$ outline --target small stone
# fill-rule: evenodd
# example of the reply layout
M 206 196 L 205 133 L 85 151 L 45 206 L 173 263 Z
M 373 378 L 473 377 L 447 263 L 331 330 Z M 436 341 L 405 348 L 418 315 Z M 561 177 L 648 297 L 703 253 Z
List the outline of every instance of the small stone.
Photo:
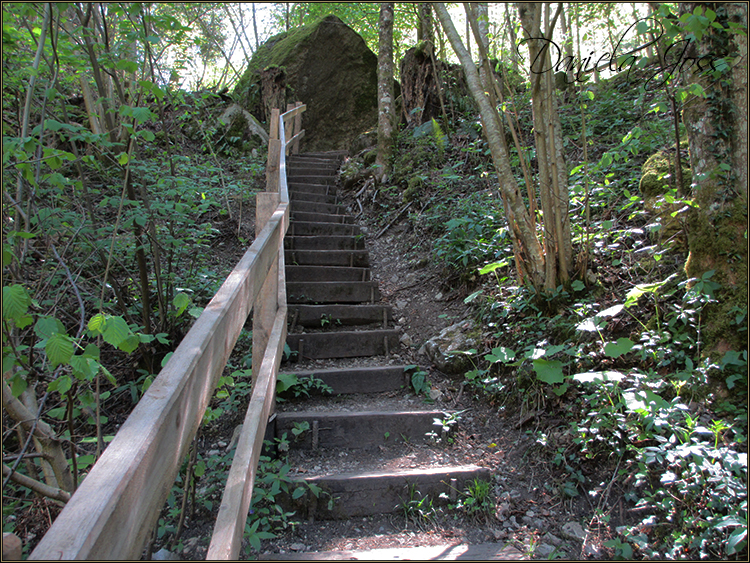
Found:
M 431 400 L 436 401 L 440 399 L 442 397 L 443 393 L 439 389 L 435 388 L 431 388 L 429 395 Z
M 218 441 L 216 445 L 220 448 L 223 448 L 227 446 L 227 442 L 223 441 Z
M 545 543 L 542 543 L 537 546 L 534 554 L 543 557 L 547 557 L 553 553 L 557 549 L 553 546 Z
M 178 560 L 181 558 L 176 554 L 171 552 L 165 548 L 163 548 L 156 552 L 152 554 L 152 560 L 166 561 L 173 560 Z
M 563 535 L 572 539 L 583 541 L 586 539 L 587 535 L 580 524 L 576 522 L 570 522 L 563 525 L 562 530 L 561 529 Z
M 587 542 L 583 549 L 583 554 L 589 557 L 600 557 L 600 548 L 598 544 L 593 542 Z
M 527 525 L 529 526 L 533 526 L 534 522 L 534 519 L 524 515 L 523 517 L 522 515 L 522 522 Z
M 400 339 L 400 343 L 405 346 L 410 347 L 413 345 L 413 341 L 411 337 L 408 333 L 406 333 L 402 335 Z
M 400 317 L 397 322 L 399 323 L 397 324 L 403 325 L 407 323 L 407 319 L 404 317 Z
M 395 275 L 391 277 L 390 282 L 394 284 L 398 283 L 399 279 L 398 275 Z
M 443 295 L 442 292 L 438 292 L 435 296 L 435 301 L 440 301 L 443 299 Z
M 222 453 L 218 450 L 209 450 L 206 455 L 209 457 L 219 456 Z
M 408 301 L 404 300 L 397 300 L 396 305 L 397 308 L 399 309 L 403 309 L 407 307 L 408 305 Z
M 519 527 L 519 525 L 517 521 L 515 516 L 511 516 L 509 519 L 509 521 L 512 527 L 517 528 Z
M 540 539 L 546 543 L 550 544 L 554 546 L 559 546 L 563 543 L 562 539 L 548 532 Z
M 534 518 L 535 517 L 535 513 L 533 510 L 529 510 L 524 514 L 530 518 Z
M 304 544 L 298 543 L 294 543 L 289 546 L 289 548 L 293 551 L 300 552 L 306 550 L 306 546 Z

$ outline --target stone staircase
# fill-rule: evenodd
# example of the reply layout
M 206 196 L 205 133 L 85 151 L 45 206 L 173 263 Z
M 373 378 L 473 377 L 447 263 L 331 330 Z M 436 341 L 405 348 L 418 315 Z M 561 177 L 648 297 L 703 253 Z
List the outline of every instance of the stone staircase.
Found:
M 434 420 L 450 414 L 425 404 L 420 398 L 403 399 L 411 388 L 408 367 L 398 361 L 399 333 L 394 326 L 391 307 L 381 302 L 377 282 L 372 281 L 365 236 L 336 196 L 337 172 L 343 153 L 322 153 L 291 156 L 286 164 L 291 205 L 291 220 L 285 243 L 285 251 L 289 328 L 287 342 L 293 358 L 281 367 L 281 373 L 295 373 L 298 378 L 317 377 L 331 387 L 335 396 L 306 403 L 280 403 L 271 424 L 276 437 L 293 436 L 292 429 L 301 425 L 308 429 L 296 440 L 290 440 L 290 460 L 295 476 L 316 484 L 331 495 L 319 500 L 310 495 L 294 501 L 293 507 L 300 516 L 312 519 L 339 519 L 396 512 L 410 495 L 431 496 L 436 502 L 441 492 L 455 499 L 455 493 L 475 478 L 489 479 L 488 469 L 470 465 L 429 465 L 429 449 L 424 445 L 417 456 L 414 448 L 427 442 L 426 434 L 435 430 Z M 373 407 L 370 396 L 379 398 Z M 341 468 L 336 460 L 348 461 Z

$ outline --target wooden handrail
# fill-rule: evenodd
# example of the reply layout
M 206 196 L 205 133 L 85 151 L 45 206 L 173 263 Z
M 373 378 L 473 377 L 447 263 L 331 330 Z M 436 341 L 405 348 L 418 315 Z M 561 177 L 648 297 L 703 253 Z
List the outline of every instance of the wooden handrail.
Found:
M 275 139 L 276 161 L 283 165 L 272 172 L 276 179 L 267 182 L 267 192 L 258 194 L 255 240 L 187 334 L 119 431 L 30 556 L 31 560 L 74 559 L 139 559 L 215 390 L 216 384 L 250 312 L 254 312 L 253 390 L 207 558 L 233 559 L 237 557 L 251 497 L 254 479 L 268 417 L 274 406 L 275 384 L 286 335 L 286 304 L 283 239 L 288 226 L 289 207 L 285 173 L 285 155 L 288 143 L 281 143 L 278 131 L 284 132 L 284 119 L 288 113 L 278 117 L 278 129 Z M 272 147 L 269 141 L 269 168 L 272 163 Z M 306 108 L 298 104 L 294 117 Z M 292 143 L 300 134 L 293 129 Z

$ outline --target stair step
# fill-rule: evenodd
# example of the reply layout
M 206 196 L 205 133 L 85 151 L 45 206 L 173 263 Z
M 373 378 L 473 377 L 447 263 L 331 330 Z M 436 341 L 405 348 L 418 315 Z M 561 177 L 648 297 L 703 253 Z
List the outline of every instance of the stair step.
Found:
M 354 220 L 352 216 L 341 214 L 333 214 L 291 210 L 291 217 L 292 221 L 326 223 L 347 224 L 353 224 Z
M 348 303 L 372 303 L 380 299 L 380 294 L 377 282 L 346 282 L 335 281 L 331 282 L 286 282 L 287 302 L 291 304 L 300 303 L 335 303 L 339 304 Z
M 300 183 L 292 181 L 288 181 L 287 187 L 290 195 L 297 193 L 309 193 L 329 195 L 336 195 L 336 187 L 331 185 L 306 183 Z
M 361 393 L 378 393 L 398 390 L 408 383 L 409 375 L 405 373 L 407 366 L 379 366 L 366 368 L 338 368 L 310 371 L 293 372 L 300 379 L 314 377 L 321 380 L 332 389 L 333 393 L 339 395 Z
M 342 205 L 309 202 L 305 201 L 291 200 L 291 212 L 294 213 L 298 212 L 319 213 L 331 215 L 339 215 L 346 214 L 347 212 L 346 208 Z
M 307 162 L 294 161 L 287 163 L 287 176 L 302 175 L 310 175 L 314 176 L 323 175 L 336 175 L 339 166 L 338 162 Z
M 342 550 L 315 552 L 293 552 L 278 554 L 259 554 L 259 560 L 307 560 L 311 561 L 324 560 L 398 561 L 458 560 L 484 561 L 489 560 L 522 560 L 526 558 L 524 554 L 510 544 L 496 543 L 484 543 L 475 545 L 461 544 L 451 544 L 431 546 L 384 548 L 368 550 Z
M 322 203 L 335 205 L 337 204 L 337 200 L 336 196 L 312 192 L 297 191 L 293 191 L 289 193 L 291 202 L 301 202 Z
M 342 266 L 357 267 L 369 267 L 369 253 L 365 250 L 330 250 L 326 251 L 310 250 L 287 250 L 285 253 L 285 263 L 292 265 Z
M 321 448 L 334 449 L 347 448 L 351 449 L 374 448 L 383 445 L 392 445 L 404 442 L 413 444 L 425 442 L 428 438 L 425 434 L 435 431 L 434 418 L 443 419 L 446 415 L 444 411 L 432 410 L 430 411 L 405 411 L 401 412 L 379 411 L 344 412 L 316 411 L 288 412 L 278 412 L 275 421 L 275 436 L 279 438 L 285 433 L 290 436 L 295 424 L 307 422 L 311 430 L 297 437 L 293 445 L 296 450 L 307 450 Z M 318 429 L 316 440 L 315 435 L 316 424 Z
M 326 324 L 322 319 L 327 319 L 329 325 L 333 328 L 341 326 L 364 325 L 378 323 L 382 327 L 387 327 L 392 320 L 392 308 L 386 305 L 378 304 L 359 304 L 353 305 L 339 304 L 311 305 L 302 304 L 289 306 L 289 314 L 294 326 L 299 326 L 315 328 L 319 328 Z
M 356 268 L 332 266 L 306 266 L 286 265 L 286 278 L 287 282 L 298 282 L 305 281 L 312 282 L 335 281 L 370 281 L 370 272 L 368 268 Z
M 363 238 L 354 236 L 344 235 L 306 235 L 302 236 L 287 236 L 284 240 L 284 247 L 288 250 L 364 250 L 365 242 Z
M 360 357 L 384 355 L 396 349 L 399 344 L 399 332 L 394 329 L 381 329 L 377 330 L 357 331 L 342 331 L 314 333 L 306 333 L 288 334 L 287 343 L 293 352 L 297 352 L 302 358 L 315 359 Z M 303 348 L 300 355 L 300 341 Z
M 357 225 L 352 224 L 330 223 L 322 223 L 295 221 L 290 223 L 290 225 L 287 236 L 341 235 L 358 236 L 361 232 L 361 228 Z
M 288 174 L 288 183 L 303 184 L 314 184 L 331 186 L 335 185 L 338 179 L 336 175 L 294 174 Z
M 414 487 L 421 498 L 430 497 L 435 505 L 445 504 L 444 498 L 455 498 L 456 490 L 464 490 L 474 479 L 490 480 L 490 468 L 471 465 L 466 465 L 386 472 L 369 472 L 314 476 L 301 479 L 308 483 L 315 484 L 328 493 L 335 500 L 330 508 L 325 496 L 319 501 L 309 492 L 294 503 L 293 507 L 299 516 L 324 520 L 341 519 L 378 514 L 388 514 L 402 511 L 404 503 L 410 499 L 410 488 Z

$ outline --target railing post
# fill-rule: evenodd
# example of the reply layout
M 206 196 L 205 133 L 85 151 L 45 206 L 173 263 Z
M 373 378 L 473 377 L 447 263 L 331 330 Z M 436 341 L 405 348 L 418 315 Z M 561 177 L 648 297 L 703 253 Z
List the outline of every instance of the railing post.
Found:
M 273 109 L 269 129 L 268 160 L 266 170 L 266 191 L 279 193 L 279 161 L 280 151 L 282 147 L 282 140 L 279 139 L 279 119 L 280 113 L 279 109 Z M 259 232 L 259 229 L 255 229 Z
M 295 116 L 293 129 L 294 131 L 294 135 L 297 135 L 302 129 L 302 120 L 301 111 Z M 299 154 L 299 137 L 294 142 L 292 149 L 292 154 Z M 301 101 L 297 101 L 295 105 L 297 107 L 303 105 Z

